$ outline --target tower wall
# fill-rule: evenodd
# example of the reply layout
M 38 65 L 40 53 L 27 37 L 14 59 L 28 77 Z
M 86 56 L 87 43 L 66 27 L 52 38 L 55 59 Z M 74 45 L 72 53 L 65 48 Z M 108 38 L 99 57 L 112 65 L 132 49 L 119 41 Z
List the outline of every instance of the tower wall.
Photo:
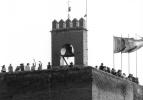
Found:
M 60 64 L 60 59 L 61 55 L 60 53 L 62 46 L 66 44 L 70 44 L 73 45 L 75 58 L 75 65 L 87 65 L 88 63 L 88 56 L 87 52 L 88 54 L 87 43 L 87 31 L 85 27 L 85 22 L 83 18 L 82 17 L 79 21 L 75 19 L 71 21 L 70 19 L 67 19 L 65 23 L 63 20 L 61 20 L 57 23 L 52 25 L 54 26 L 52 27 L 54 27 L 51 32 L 52 40 L 52 65 L 55 66 L 59 66 Z M 60 26 L 58 27 L 55 29 L 56 26 Z

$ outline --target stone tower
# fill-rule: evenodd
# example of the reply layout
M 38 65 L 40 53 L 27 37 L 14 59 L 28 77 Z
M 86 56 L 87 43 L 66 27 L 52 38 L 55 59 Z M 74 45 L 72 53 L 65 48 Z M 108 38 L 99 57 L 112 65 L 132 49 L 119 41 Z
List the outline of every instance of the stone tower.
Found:
M 51 40 L 52 40 L 51 44 L 52 48 L 52 65 L 55 66 L 59 66 L 60 64 L 61 54 L 61 50 L 63 46 L 68 45 L 72 45 L 72 46 L 74 50 L 73 54 L 74 56 L 74 60 L 75 58 L 74 63 L 76 65 L 87 65 L 88 63 L 88 56 L 87 39 L 87 32 L 85 20 L 82 18 L 81 17 L 78 21 L 76 18 L 71 21 L 72 20 L 68 19 L 65 21 L 62 20 L 62 18 L 59 22 L 55 20 L 52 23 Z
M 53 67 L 46 70 L 24 71 L 13 72 L 0 73 L 0 100 L 143 100 L 143 86 L 141 86 L 125 78 L 123 78 L 113 75 L 110 73 L 88 66 L 83 66 L 87 64 L 87 31 L 85 27 L 85 23 L 83 17 L 79 20 L 75 19 L 71 21 L 69 19 L 64 22 L 63 20 L 59 21 L 61 22 L 53 21 L 52 36 L 52 59 Z M 75 63 L 76 65 L 71 67 L 63 66 L 59 66 L 60 62 L 60 56 L 65 57 L 75 57 Z M 66 49 L 62 50 L 60 49 L 64 47 Z M 75 66 L 78 65 L 81 65 L 79 66 Z M 59 51 L 61 50 L 62 52 Z

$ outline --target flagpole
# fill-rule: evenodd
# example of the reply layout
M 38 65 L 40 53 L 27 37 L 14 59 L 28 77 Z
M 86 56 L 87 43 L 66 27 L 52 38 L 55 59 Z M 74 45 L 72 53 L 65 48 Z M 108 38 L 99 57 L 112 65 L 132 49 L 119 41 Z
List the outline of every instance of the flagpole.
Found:
M 121 71 L 122 69 L 122 50 L 121 52 Z M 122 33 L 121 35 L 121 48 L 122 46 Z
M 70 9 L 71 11 L 70 4 L 69 5 L 70 1 L 68 0 L 68 19 L 70 19 Z
M 136 53 L 136 78 L 137 76 L 137 59 L 138 61 L 137 56 L 137 50 Z
M 115 70 L 115 61 L 114 50 L 114 34 L 113 36 L 113 67 Z
M 130 74 L 130 53 L 128 51 L 128 74 Z M 128 33 L 128 37 L 129 39 L 129 35 Z
M 137 62 L 138 58 L 137 60 L 137 49 L 136 52 L 136 78 L 137 76 L 137 66 L 138 68 Z M 136 40 L 137 38 L 137 34 L 135 34 Z
M 122 51 L 121 53 L 121 71 L 122 69 Z
M 86 29 L 87 27 L 87 17 L 88 9 L 87 11 L 88 5 L 88 4 L 87 0 L 86 1 L 86 12 L 84 13 L 86 13 L 84 17 L 86 17 Z

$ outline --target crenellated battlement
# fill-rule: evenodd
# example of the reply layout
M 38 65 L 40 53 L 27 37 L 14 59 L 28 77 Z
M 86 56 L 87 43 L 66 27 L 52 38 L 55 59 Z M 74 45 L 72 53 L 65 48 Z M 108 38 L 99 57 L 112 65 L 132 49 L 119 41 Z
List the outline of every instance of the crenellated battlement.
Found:
M 52 23 L 52 31 L 58 30 L 69 29 L 86 29 L 86 23 L 84 18 L 80 18 L 79 20 L 75 18 L 72 20 L 68 19 L 64 21 L 62 18 L 60 21 L 54 20 Z

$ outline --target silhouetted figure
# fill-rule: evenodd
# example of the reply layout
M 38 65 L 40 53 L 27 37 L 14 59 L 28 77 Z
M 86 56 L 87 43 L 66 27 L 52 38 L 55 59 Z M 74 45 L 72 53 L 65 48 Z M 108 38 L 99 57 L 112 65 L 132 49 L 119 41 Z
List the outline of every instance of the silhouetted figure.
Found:
M 111 74 L 116 75 L 116 70 L 113 68 L 112 67 Z
M 24 64 L 22 62 L 19 67 L 20 67 L 20 71 L 24 71 Z
M 111 71 L 109 67 L 107 67 L 107 72 L 110 73 L 111 73 Z
M 139 81 L 137 76 L 135 79 L 135 83 L 139 84 Z
M 134 77 L 134 75 L 132 78 L 132 82 L 136 82 L 135 83 L 139 84 L 138 77 Z
M 126 78 L 126 74 L 124 72 L 123 74 L 123 78 L 125 79 Z
M 128 79 L 131 81 L 133 81 L 133 74 L 129 74 Z
M 15 70 L 15 72 L 17 72 L 21 71 L 20 66 L 17 66 Z
M 107 72 L 107 67 L 105 66 L 103 66 L 103 71 Z
M 3 64 L 1 72 L 6 72 L 5 64 L 4 66 Z
M 72 68 L 73 66 L 73 62 L 71 62 L 69 66 L 69 68 Z
M 35 59 L 33 59 L 34 63 L 33 61 L 31 68 L 31 71 L 35 71 L 36 69 L 36 64 Z
M 131 81 L 136 83 L 136 79 L 133 75 L 132 79 L 133 80 Z
M 51 62 L 48 62 L 47 69 L 51 69 L 52 67 L 50 63 Z
M 98 66 L 95 66 L 96 69 L 98 69 Z
M 37 65 L 33 63 L 31 69 L 31 71 L 35 71 L 36 66 Z
M 8 68 L 8 72 L 12 73 L 13 72 L 13 68 L 11 64 L 10 64 Z
M 25 67 L 25 71 L 30 71 L 30 67 L 28 62 L 27 65 Z
M 38 70 L 42 70 L 42 62 L 40 60 L 39 63 Z
M 117 76 L 120 77 L 122 77 L 122 70 L 118 70 L 117 72 Z
M 102 62 L 101 65 L 99 67 L 100 70 L 104 70 L 104 67 Z

